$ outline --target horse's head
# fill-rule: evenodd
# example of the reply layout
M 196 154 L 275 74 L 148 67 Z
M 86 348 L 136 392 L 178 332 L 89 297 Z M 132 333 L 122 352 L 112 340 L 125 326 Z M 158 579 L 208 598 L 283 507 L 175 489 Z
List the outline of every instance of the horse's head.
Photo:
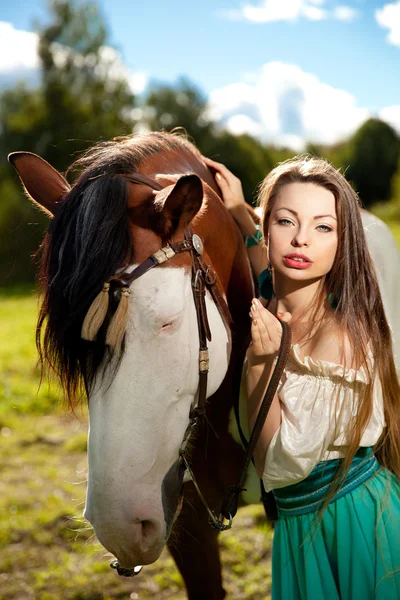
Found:
M 168 243 L 179 244 L 184 238 L 184 230 L 189 224 L 204 242 L 204 259 L 217 273 L 220 293 L 227 293 L 240 242 L 236 229 L 218 195 L 214 180 L 194 146 L 181 138 L 166 134 L 146 134 L 118 140 L 94 148 L 79 162 L 80 174 L 72 186 L 41 158 L 27 153 L 14 153 L 11 158 L 30 196 L 54 216 L 43 245 L 42 277 L 45 293 L 39 324 L 38 341 L 43 358 L 56 370 L 71 400 L 79 391 L 82 381 L 88 392 L 90 421 L 89 444 L 89 478 L 85 516 L 91 522 L 100 541 L 126 566 L 151 563 L 158 558 L 179 509 L 184 469 L 177 459 L 189 419 L 189 411 L 196 403 L 199 384 L 199 332 L 192 291 L 190 252 L 183 252 L 140 276 L 131 284 L 126 330 L 121 353 L 112 353 L 106 343 L 107 331 L 118 303 L 117 294 L 111 286 L 108 311 L 94 341 L 82 340 L 81 331 L 85 315 L 105 283 L 118 273 L 127 273 Z M 211 297 L 207 292 L 206 305 L 212 340 L 209 344 L 208 398 L 218 389 L 227 372 L 231 349 L 230 333 Z M 144 177 L 133 180 L 133 172 Z M 46 329 L 40 342 L 40 330 Z

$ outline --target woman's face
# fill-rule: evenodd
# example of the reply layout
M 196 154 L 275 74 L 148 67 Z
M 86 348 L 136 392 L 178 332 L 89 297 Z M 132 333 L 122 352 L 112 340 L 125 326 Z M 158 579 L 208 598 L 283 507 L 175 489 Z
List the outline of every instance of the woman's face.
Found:
M 275 277 L 281 277 L 301 281 L 317 280 L 326 275 L 332 269 L 337 249 L 337 218 L 335 197 L 329 190 L 313 183 L 290 183 L 283 187 L 276 198 L 271 212 L 268 229 L 269 235 L 269 257 L 271 264 L 275 271 Z

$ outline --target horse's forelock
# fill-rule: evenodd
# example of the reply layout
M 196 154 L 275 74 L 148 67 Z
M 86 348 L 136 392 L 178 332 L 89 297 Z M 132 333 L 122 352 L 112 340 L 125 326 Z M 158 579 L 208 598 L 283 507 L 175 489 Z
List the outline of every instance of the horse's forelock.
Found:
M 43 340 L 38 339 L 42 349 L 42 356 L 59 374 L 71 402 L 79 388 L 79 381 L 83 375 L 86 387 L 90 387 L 95 372 L 102 361 L 106 350 L 104 342 L 104 328 L 111 317 L 112 302 L 105 322 L 96 342 L 88 343 L 81 339 L 82 322 L 90 305 L 104 283 L 133 252 L 127 212 L 127 182 L 123 177 L 108 175 L 74 186 L 65 198 L 50 227 L 43 246 L 43 257 L 42 280 L 45 292 L 38 328 L 45 327 L 45 334 Z

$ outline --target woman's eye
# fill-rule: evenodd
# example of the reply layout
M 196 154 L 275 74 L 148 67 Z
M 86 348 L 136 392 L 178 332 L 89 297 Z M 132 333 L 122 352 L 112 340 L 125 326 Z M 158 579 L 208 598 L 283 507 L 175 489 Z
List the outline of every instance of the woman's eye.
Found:
M 288 220 L 290 219 L 283 218 L 278 220 L 278 223 L 283 225 L 285 226 L 292 225 L 292 221 Z
M 320 225 L 316 227 L 318 230 L 324 232 L 328 232 L 332 231 L 332 228 L 326 225 Z

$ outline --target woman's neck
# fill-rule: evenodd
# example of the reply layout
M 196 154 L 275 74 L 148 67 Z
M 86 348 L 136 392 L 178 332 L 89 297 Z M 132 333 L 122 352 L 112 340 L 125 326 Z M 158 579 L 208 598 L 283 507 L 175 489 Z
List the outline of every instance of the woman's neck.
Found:
M 306 284 L 292 281 L 280 281 L 276 277 L 274 284 L 276 303 L 276 312 L 289 312 L 292 316 L 292 321 L 308 321 L 312 314 L 315 318 L 315 303 L 322 288 L 322 283 L 320 279 L 310 282 Z
M 282 313 L 289 312 L 292 317 L 290 322 L 292 330 L 293 343 L 300 343 L 307 346 L 311 343 L 310 350 L 315 341 L 315 336 L 327 327 L 332 325 L 335 321 L 335 313 L 326 302 L 320 302 L 320 295 L 323 288 L 323 281 L 319 279 L 315 281 L 299 285 L 299 282 L 287 281 L 281 282 L 275 281 L 274 286 L 275 292 L 275 296 L 269 308 L 273 313 Z

